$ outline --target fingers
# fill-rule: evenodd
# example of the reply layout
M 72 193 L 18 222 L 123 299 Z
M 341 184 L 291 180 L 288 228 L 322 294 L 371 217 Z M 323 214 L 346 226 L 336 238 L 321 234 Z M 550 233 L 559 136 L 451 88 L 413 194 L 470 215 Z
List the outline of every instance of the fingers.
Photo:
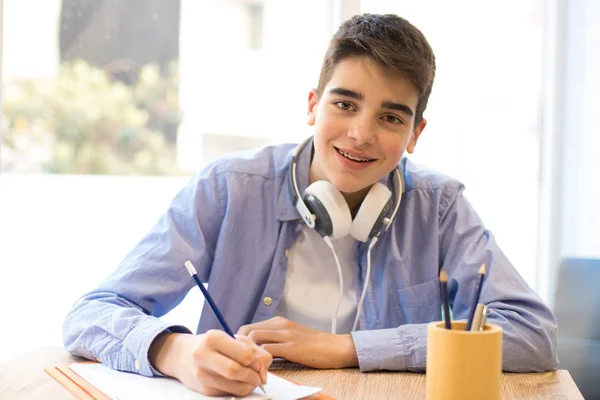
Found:
M 258 355 L 257 353 L 258 361 L 261 365 L 265 371 L 267 370 L 272 363 L 273 360 L 273 356 L 266 349 L 257 346 L 259 350 L 259 351 Z
M 266 351 L 273 357 L 278 357 L 283 358 L 290 361 L 293 361 L 293 357 L 290 356 L 290 348 L 289 344 L 285 343 L 274 343 L 270 344 L 263 344 L 261 347 Z
M 254 361 L 256 350 L 252 343 L 246 340 L 237 340 L 224 333 L 223 331 L 208 331 L 204 336 L 205 345 L 223 355 L 239 363 L 244 366 L 249 366 Z
M 255 361 L 258 361 L 259 367 L 266 369 L 271 365 L 272 361 L 272 356 L 268 352 L 263 349 L 250 337 L 243 336 L 239 335 L 241 336 L 236 336 L 237 340 L 245 343 L 253 349 L 255 358 Z
M 273 358 L 270 353 L 258 346 L 251 338 L 243 336 L 236 336 L 239 341 L 246 343 L 254 349 L 255 355 L 255 360 L 251 363 L 249 367 L 259 373 L 262 383 L 265 384 L 267 383 L 267 371 L 273 360 Z
M 258 384 L 252 384 L 230 380 L 216 373 L 215 373 L 206 370 L 198 380 L 204 383 L 204 390 L 202 390 L 203 394 L 211 396 L 214 396 L 226 394 L 231 394 L 242 397 L 251 393 L 256 388 Z
M 238 334 L 246 336 L 253 330 L 268 330 L 291 329 L 294 323 L 285 318 L 279 316 L 267 320 L 254 323 L 242 326 L 238 331 Z
M 248 338 L 258 345 L 261 345 L 267 343 L 282 343 L 291 341 L 292 335 L 291 331 L 277 330 L 253 330 L 248 334 Z
M 215 350 L 207 356 L 205 352 L 202 357 L 197 358 L 199 366 L 204 369 L 211 370 L 220 375 L 228 379 L 251 384 L 256 386 L 260 383 L 266 383 L 266 375 L 268 368 L 272 362 L 272 355 L 257 345 L 248 337 L 240 336 L 235 339 L 220 331 L 209 331 L 204 336 L 205 345 Z
M 273 356 L 269 352 L 264 349 L 259 347 L 259 351 L 260 351 L 257 355 L 258 359 L 250 365 L 250 369 L 251 368 L 259 373 L 262 383 L 265 384 L 267 383 L 267 371 L 273 360 Z
M 206 371 L 210 372 L 211 374 L 220 376 L 229 381 L 242 383 L 254 386 L 255 387 L 261 382 L 261 378 L 256 370 L 242 365 L 236 361 L 221 354 L 213 352 L 208 354 L 199 362 L 199 366 Z

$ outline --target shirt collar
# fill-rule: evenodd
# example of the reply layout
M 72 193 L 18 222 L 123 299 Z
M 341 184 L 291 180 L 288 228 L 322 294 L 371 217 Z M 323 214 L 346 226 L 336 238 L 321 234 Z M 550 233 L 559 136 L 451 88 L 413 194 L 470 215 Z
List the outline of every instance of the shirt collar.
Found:
M 290 194 L 288 185 L 289 171 L 291 164 L 291 158 L 296 149 L 295 147 L 287 156 L 287 167 L 281 183 L 277 205 L 277 218 L 282 221 L 287 221 L 301 219 L 300 215 L 292 201 L 293 196 Z M 308 186 L 309 180 L 309 174 L 313 145 L 313 140 L 312 138 L 301 151 L 297 158 L 297 166 L 296 170 L 297 174 L 296 178 L 300 194 L 302 194 Z

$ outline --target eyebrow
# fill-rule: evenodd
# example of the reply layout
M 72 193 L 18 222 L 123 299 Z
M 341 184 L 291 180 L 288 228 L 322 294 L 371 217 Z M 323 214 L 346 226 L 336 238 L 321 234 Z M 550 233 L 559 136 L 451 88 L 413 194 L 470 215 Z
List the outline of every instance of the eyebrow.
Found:
M 385 101 L 381 103 L 381 107 L 385 108 L 399 111 L 404 113 L 411 117 L 414 115 L 412 109 L 407 105 L 399 103 L 389 101 Z M 335 94 L 355 99 L 361 101 L 364 99 L 363 94 L 352 90 L 338 87 L 339 88 L 333 88 L 329 91 L 331 94 Z

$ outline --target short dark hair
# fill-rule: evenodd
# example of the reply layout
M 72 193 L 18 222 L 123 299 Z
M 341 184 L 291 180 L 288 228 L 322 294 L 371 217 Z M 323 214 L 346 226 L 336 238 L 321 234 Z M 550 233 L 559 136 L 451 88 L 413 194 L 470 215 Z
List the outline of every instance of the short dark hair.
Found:
M 342 24 L 331 40 L 322 65 L 317 90 L 320 97 L 329 81 L 337 64 L 343 59 L 353 56 L 368 56 L 384 67 L 401 73 L 417 88 L 419 95 L 415 118 L 415 126 L 421 122 L 431 92 L 435 74 L 435 57 L 429 44 L 422 32 L 404 19 L 396 15 L 390 14 L 381 15 L 373 14 L 361 14 L 353 17 Z

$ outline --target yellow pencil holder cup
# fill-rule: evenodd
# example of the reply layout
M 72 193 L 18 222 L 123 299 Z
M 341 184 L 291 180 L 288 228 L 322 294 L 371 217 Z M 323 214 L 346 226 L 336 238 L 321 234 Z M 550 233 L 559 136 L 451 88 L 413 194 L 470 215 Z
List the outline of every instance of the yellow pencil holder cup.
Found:
M 444 322 L 438 322 L 428 324 L 426 371 L 426 400 L 433 400 L 442 399 L 446 400 L 457 399 L 463 400 L 478 399 L 500 399 L 500 385 L 502 370 L 502 327 L 486 323 L 482 331 L 466 331 L 466 321 L 458 321 L 452 322 L 452 330 L 445 329 Z

